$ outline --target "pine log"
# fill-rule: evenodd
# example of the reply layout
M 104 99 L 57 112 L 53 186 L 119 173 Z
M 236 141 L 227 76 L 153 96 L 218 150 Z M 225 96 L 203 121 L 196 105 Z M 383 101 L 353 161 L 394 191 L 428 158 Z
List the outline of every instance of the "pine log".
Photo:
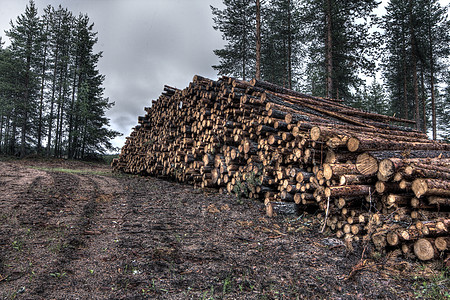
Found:
M 390 193 L 397 193 L 401 192 L 401 190 L 398 184 L 398 183 L 393 182 L 389 182 L 377 181 L 375 185 L 375 189 L 379 194 Z
M 431 196 L 427 198 L 430 205 L 445 206 L 450 206 L 450 198 L 444 198 L 435 196 Z
M 323 174 L 325 179 L 329 180 L 333 178 L 338 178 L 342 175 L 357 174 L 357 168 L 355 164 L 339 164 L 341 163 L 335 164 L 330 164 L 326 163 L 324 164 L 323 165 Z
M 369 185 L 348 185 L 346 186 L 336 186 L 326 187 L 324 191 L 325 198 L 326 197 L 332 197 L 353 196 L 364 196 L 369 194 L 374 191 L 373 187 Z
M 347 147 L 350 152 L 363 151 L 377 150 L 381 149 L 400 150 L 406 150 L 410 149 L 421 150 L 437 150 L 450 151 L 450 144 L 441 143 L 433 142 L 412 142 L 398 141 L 385 139 L 374 137 L 363 137 L 357 138 L 352 136 L 347 143 Z
M 339 185 L 349 185 L 366 184 L 370 184 L 374 182 L 373 177 L 364 175 L 348 174 L 344 174 L 339 177 Z
M 427 261 L 432 259 L 438 255 L 436 250 L 433 244 L 429 239 L 421 238 L 414 243 L 414 253 L 419 259 L 423 261 Z
M 437 237 L 435 240 L 434 244 L 437 250 L 441 251 L 445 251 L 450 250 L 450 237 L 448 236 L 444 237 Z
M 358 156 L 356 162 L 356 168 L 359 173 L 363 175 L 373 175 L 377 173 L 379 168 L 377 159 L 368 153 L 363 153 L 359 155 Z
M 422 167 L 412 164 L 405 167 L 404 174 L 411 177 L 415 177 L 440 179 L 449 180 L 450 182 L 450 167 L 448 168 L 439 168 L 435 166 L 431 168 Z
M 412 184 L 412 189 L 418 199 L 423 196 L 435 196 L 450 197 L 450 181 L 446 180 L 432 179 L 419 178 L 414 180 Z

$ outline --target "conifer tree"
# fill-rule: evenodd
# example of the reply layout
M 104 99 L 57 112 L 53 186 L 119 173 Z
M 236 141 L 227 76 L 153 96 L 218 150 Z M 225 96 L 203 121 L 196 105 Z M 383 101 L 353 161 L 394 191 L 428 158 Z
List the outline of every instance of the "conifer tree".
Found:
M 450 130 L 449 126 L 450 122 L 450 71 L 448 70 L 444 77 L 446 86 L 442 94 L 438 92 L 435 96 L 436 96 L 436 109 L 437 137 L 450 143 Z
M 441 7 L 438 0 L 425 0 L 409 1 L 391 0 L 386 8 L 387 12 L 383 23 L 385 47 L 385 56 L 383 62 L 384 75 L 391 98 L 391 108 L 394 113 L 400 114 L 404 118 L 415 119 L 417 128 L 426 132 L 428 117 L 431 111 L 433 138 L 437 138 L 436 121 L 436 92 L 441 76 L 446 69 L 445 63 L 449 56 L 450 28 L 446 8 Z
M 301 21 L 303 25 L 302 33 L 309 52 L 309 60 L 307 72 L 310 92 L 317 95 L 334 98 L 351 99 L 352 89 L 357 88 L 361 83 L 359 72 L 372 72 L 375 66 L 371 55 L 376 45 L 375 41 L 369 32 L 371 22 L 375 17 L 372 12 L 380 3 L 375 0 L 360 1 L 356 0 L 348 1 L 324 0 L 302 0 L 303 5 Z
M 263 71 L 264 79 L 273 83 L 292 88 L 298 82 L 297 71 L 301 62 L 300 57 L 302 53 L 299 20 L 299 8 L 294 0 L 273 0 L 266 6 L 264 15 L 265 19 L 265 28 L 263 36 Z
M 391 0 L 386 8 L 386 14 L 383 18 L 383 28 L 385 32 L 383 38 L 385 45 L 385 54 L 383 58 L 383 74 L 390 97 L 391 101 L 391 110 L 398 113 L 397 116 L 407 119 L 412 118 L 412 108 L 413 104 L 412 99 L 412 71 L 409 59 L 410 45 L 407 41 L 409 40 L 408 19 L 408 2 L 401 0 Z
M 109 141 L 120 133 L 109 129 L 109 120 L 105 116 L 106 111 L 113 105 L 103 94 L 104 76 L 99 73 L 97 65 L 102 53 L 94 53 L 94 47 L 97 42 L 97 37 L 87 15 L 81 15 L 77 18 L 67 9 L 60 6 L 56 9 L 50 5 L 44 9 L 44 13 L 40 18 L 33 1 L 30 1 L 22 15 L 18 17 L 16 22 L 11 22 L 11 28 L 7 33 L 12 45 L 6 49 L 0 48 L 0 153 L 24 155 L 32 150 L 40 154 L 43 141 L 47 142 L 46 155 L 58 157 L 83 158 L 114 149 Z
M 17 121 L 17 125 L 20 129 L 20 156 L 25 156 L 29 143 L 33 140 L 35 132 L 33 119 L 34 120 L 37 104 L 38 84 L 37 80 L 38 74 L 38 59 L 37 54 L 40 50 L 39 35 L 39 21 L 38 12 L 33 1 L 31 0 L 26 7 L 25 13 L 19 16 L 16 21 L 10 23 L 11 27 L 6 33 L 11 42 L 11 50 L 16 59 L 23 62 L 23 71 L 24 77 L 18 84 L 21 88 L 21 100 L 16 102 L 15 110 Z
M 214 52 L 219 58 L 219 64 L 212 67 L 221 75 L 225 75 L 234 76 L 245 80 L 255 76 L 256 46 L 256 4 L 255 0 L 224 0 L 223 2 L 226 7 L 222 10 L 210 6 L 213 14 L 214 29 L 221 32 L 223 39 L 226 43 L 223 49 L 214 50 Z
M 423 0 L 424 2 L 422 7 L 423 11 L 420 15 L 424 21 L 423 39 L 422 42 L 424 50 L 423 60 L 425 60 L 424 64 L 427 68 L 429 80 L 429 94 L 431 98 L 432 134 L 433 139 L 437 139 L 436 89 L 439 84 L 441 77 L 445 80 L 449 74 L 446 71 L 448 67 L 448 59 L 450 56 L 450 21 L 448 17 L 448 11 L 447 7 L 441 7 L 438 0 Z

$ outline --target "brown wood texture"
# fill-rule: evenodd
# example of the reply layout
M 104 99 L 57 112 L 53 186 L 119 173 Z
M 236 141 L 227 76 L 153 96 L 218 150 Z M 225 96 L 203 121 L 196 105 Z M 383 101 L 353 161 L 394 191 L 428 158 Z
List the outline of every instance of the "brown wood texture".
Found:
M 369 113 L 349 107 L 339 100 L 310 96 L 259 80 L 246 81 L 224 76 L 216 80 L 195 76 L 187 88 L 181 89 L 165 86 L 161 96 L 144 109 L 146 114 L 138 118 L 138 125 L 134 127 L 119 156 L 112 164 L 114 170 L 128 173 L 174 180 L 204 188 L 212 188 L 263 201 L 267 215 L 297 215 L 307 211 L 315 213 L 323 228 L 349 241 L 361 240 L 367 236 L 379 250 L 387 246 L 402 248 L 403 253 L 415 253 L 421 260 L 431 256 L 431 251 L 448 251 L 450 192 L 450 145 L 429 140 L 425 134 L 410 127 L 413 121 Z M 431 249 L 425 241 L 417 243 L 422 239 L 431 243 Z M 432 258 L 440 257 L 433 252 Z

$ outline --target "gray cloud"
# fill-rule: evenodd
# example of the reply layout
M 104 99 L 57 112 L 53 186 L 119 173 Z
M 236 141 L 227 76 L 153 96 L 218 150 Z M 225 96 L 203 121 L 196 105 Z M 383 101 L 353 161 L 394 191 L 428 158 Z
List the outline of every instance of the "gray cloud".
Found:
M 76 14 L 86 13 L 94 24 L 94 30 L 98 32 L 98 42 L 95 50 L 104 52 L 99 64 L 99 71 L 106 76 L 104 84 L 105 94 L 116 105 L 106 114 L 110 119 L 112 129 L 122 132 L 124 136 L 114 139 L 113 144 L 118 147 L 122 146 L 132 127 L 137 124 L 137 116 L 145 114 L 144 107 L 150 105 L 152 99 L 157 99 L 166 84 L 180 88 L 186 87 L 195 74 L 216 78 L 216 72 L 210 67 L 218 62 L 212 51 L 223 46 L 221 34 L 213 29 L 212 14 L 209 6 L 222 7 L 222 0 L 79 0 L 75 1 L 71 0 L 34 0 L 40 13 L 49 4 L 56 7 L 60 4 Z M 29 0 L 7 0 L 2 2 L 0 13 L 0 34 L 4 37 L 3 31 L 9 29 L 9 19 L 15 20 L 24 10 Z

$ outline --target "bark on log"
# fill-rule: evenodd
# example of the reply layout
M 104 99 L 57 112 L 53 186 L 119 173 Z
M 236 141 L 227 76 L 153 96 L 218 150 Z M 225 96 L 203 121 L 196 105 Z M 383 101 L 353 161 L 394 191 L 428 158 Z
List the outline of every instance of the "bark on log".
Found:
M 406 121 L 360 111 L 328 99 L 307 96 L 262 81 L 248 82 L 224 76 L 216 82 L 196 75 L 187 88 L 180 91 L 166 86 L 163 94 L 146 109 L 146 115 L 138 118 L 139 125 L 134 128 L 118 159 L 113 161 L 114 169 L 131 173 L 171 179 L 203 187 L 213 187 L 230 192 L 248 193 L 249 197 L 264 200 L 269 215 L 319 210 L 318 218 L 328 212 L 325 224 L 339 236 L 356 241 L 365 233 L 370 234 L 375 245 L 381 250 L 388 244 L 410 249 L 414 241 L 424 237 L 434 237 L 434 246 L 443 244 L 441 237 L 448 236 L 449 196 L 447 192 L 450 166 L 450 145 L 428 141 L 425 134 L 409 128 L 382 123 L 388 121 Z M 416 224 L 408 228 L 391 226 L 389 222 L 409 225 L 413 220 Z M 279 202 L 280 198 L 292 202 Z M 377 209 L 380 214 L 372 214 Z
M 333 186 L 325 188 L 324 193 L 325 197 L 335 197 L 350 196 L 348 197 L 355 196 L 364 196 L 369 194 L 375 190 L 369 185 L 349 185 L 347 186 Z
M 423 196 L 437 196 L 450 197 L 450 181 L 445 180 L 433 179 L 427 179 L 419 178 L 414 180 L 412 184 L 412 189 L 418 199 Z

